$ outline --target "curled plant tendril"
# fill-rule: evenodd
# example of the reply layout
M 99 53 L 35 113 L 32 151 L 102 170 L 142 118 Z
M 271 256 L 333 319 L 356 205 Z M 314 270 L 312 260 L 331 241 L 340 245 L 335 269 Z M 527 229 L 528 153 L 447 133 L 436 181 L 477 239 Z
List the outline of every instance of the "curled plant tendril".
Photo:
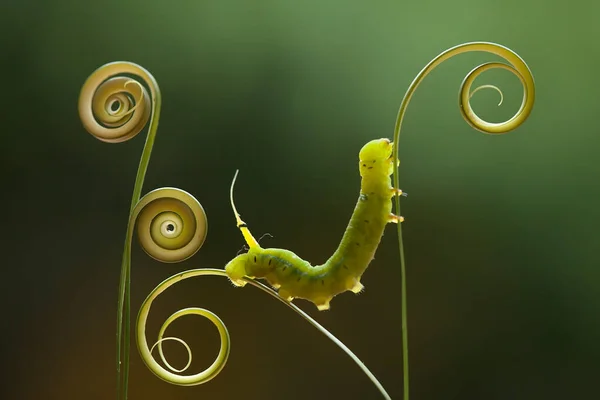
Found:
M 192 358 L 192 354 L 191 350 L 189 346 L 186 342 L 179 338 L 175 337 L 162 337 L 162 335 L 159 335 L 159 339 L 153 346 L 150 350 L 151 354 L 155 347 L 160 346 L 161 352 L 161 358 L 164 364 L 172 371 L 178 373 L 184 372 L 191 364 Z M 167 361 L 162 352 L 162 343 L 169 340 L 176 341 L 182 344 L 185 348 L 188 354 L 188 362 L 183 368 L 179 369 L 172 367 Z
M 487 42 L 472 42 L 458 45 L 443 52 L 436 57 L 425 66 L 413 81 L 407 90 L 399 108 L 394 130 L 392 156 L 398 160 L 400 130 L 407 107 L 417 87 L 430 72 L 443 62 L 457 55 L 468 52 L 479 51 L 490 53 L 501 57 L 509 63 L 493 62 L 485 63 L 476 67 L 467 74 L 462 83 L 459 90 L 459 106 L 461 114 L 467 123 L 475 129 L 488 134 L 503 134 L 518 128 L 529 116 L 533 108 L 535 97 L 535 86 L 533 76 L 528 66 L 515 52 L 501 45 Z M 520 107 L 513 117 L 501 123 L 491 123 L 479 118 L 472 108 L 469 100 L 474 93 L 483 88 L 492 88 L 497 90 L 501 96 L 500 106 L 502 102 L 502 93 L 497 87 L 490 85 L 483 85 L 470 92 L 471 87 L 476 78 L 485 71 L 498 68 L 510 71 L 520 80 L 523 86 L 523 99 Z M 406 268 L 402 238 L 402 224 L 397 224 L 398 244 L 401 267 L 401 305 L 402 327 L 403 369 L 403 392 L 405 400 L 409 399 L 407 308 Z M 393 174 L 394 189 L 399 190 L 399 182 L 398 169 L 396 168 Z M 395 196 L 395 215 L 401 215 L 400 208 L 400 197 Z
M 140 243 L 147 254 L 158 261 L 169 263 L 184 261 L 196 253 L 203 244 L 207 234 L 207 219 L 205 211 L 199 202 L 190 194 L 182 190 L 174 188 L 159 188 L 145 195 L 137 204 L 133 216 L 134 220 L 137 216 L 137 230 Z
M 123 142 L 135 136 L 144 128 L 150 116 L 150 98 L 145 88 L 138 82 L 129 78 L 119 76 L 106 79 L 107 74 L 118 73 L 126 73 L 121 68 L 130 64 L 126 63 L 111 63 L 102 67 L 89 77 L 81 91 L 79 102 L 79 115 L 86 130 L 100 140 L 112 143 Z M 131 64 L 131 73 L 138 67 Z
M 116 143 L 125 141 L 137 135 L 149 121 L 148 132 L 137 173 L 131 200 L 129 224 L 128 224 L 122 260 L 118 294 L 116 363 L 117 377 L 117 399 L 126 399 L 128 383 L 130 328 L 130 272 L 132 225 L 132 215 L 140 197 L 158 126 L 161 104 L 161 95 L 159 87 L 155 79 L 147 70 L 136 64 L 128 62 L 113 62 L 101 66 L 89 76 L 81 89 L 78 104 L 78 111 L 83 126 L 92 135 L 103 142 Z M 123 75 L 129 75 L 141 78 L 149 88 L 150 96 L 142 84 L 135 79 Z
M 225 366 L 230 350 L 230 338 L 226 327 L 220 318 L 210 311 L 199 308 L 189 308 L 180 310 L 167 319 L 161 327 L 157 343 L 152 347 L 159 346 L 162 360 L 171 371 L 177 371 L 166 362 L 159 344 L 166 339 L 162 337 L 169 324 L 177 318 L 185 315 L 194 314 L 205 316 L 217 327 L 221 340 L 219 352 L 214 362 L 202 372 L 191 375 L 179 375 L 169 371 L 160 365 L 153 357 L 146 339 L 146 324 L 152 303 L 158 296 L 170 287 L 179 282 L 186 279 L 199 276 L 217 276 L 228 277 L 224 270 L 204 268 L 190 270 L 171 276 L 158 285 L 147 297 L 140 308 L 137 320 L 136 342 L 142 359 L 148 368 L 159 378 L 170 383 L 186 386 L 199 385 L 213 379 Z M 245 282 L 265 292 L 278 300 L 293 310 L 331 340 L 347 354 L 361 369 L 374 384 L 386 400 L 391 398 L 381 384 L 371 372 L 354 353 L 332 334 L 294 304 L 285 300 L 273 289 L 253 279 L 243 277 Z M 185 342 L 178 338 L 168 338 L 181 342 L 186 348 L 189 354 L 188 365 L 179 371 L 184 371 L 189 365 L 191 358 L 191 351 Z
M 469 98 L 472 98 L 474 94 L 480 90 L 485 89 L 492 89 L 498 92 L 500 96 L 500 100 L 498 104 L 499 107 L 502 104 L 503 100 L 503 94 L 501 90 L 497 87 L 493 85 L 481 85 L 475 89 L 470 93 Z

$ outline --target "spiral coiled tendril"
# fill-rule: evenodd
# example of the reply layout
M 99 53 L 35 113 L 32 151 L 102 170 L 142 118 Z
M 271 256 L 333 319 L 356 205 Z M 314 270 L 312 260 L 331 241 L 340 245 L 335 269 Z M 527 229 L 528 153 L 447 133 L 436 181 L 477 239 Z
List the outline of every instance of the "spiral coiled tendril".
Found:
M 81 91 L 78 106 L 80 118 L 86 130 L 98 139 L 106 142 L 115 143 L 126 141 L 138 134 L 147 123 L 151 113 L 150 98 L 144 86 L 134 79 L 121 76 L 111 76 L 116 74 L 139 73 L 141 68 L 135 64 L 120 62 L 116 62 L 105 65 L 94 72 L 86 81 Z
M 169 287 L 178 282 L 189 277 L 201 275 L 213 275 L 209 269 L 200 269 L 180 273 L 169 278 L 159 285 L 151 292 L 142 305 L 139 312 L 136 327 L 137 327 L 136 342 L 142 359 L 148 368 L 159 378 L 170 383 L 183 386 L 190 386 L 202 384 L 214 378 L 225 367 L 230 351 L 230 338 L 227 328 L 221 319 L 211 311 L 201 308 L 187 308 L 177 311 L 165 321 L 160 329 L 156 343 L 150 349 L 146 339 L 146 324 L 151 305 L 154 299 Z M 218 355 L 212 364 L 202 372 L 190 375 L 179 375 L 191 365 L 192 353 L 186 342 L 179 338 L 173 337 L 164 337 L 165 331 L 172 322 L 185 315 L 197 315 L 205 317 L 214 324 L 219 333 L 221 343 Z M 163 353 L 162 344 L 166 340 L 174 340 L 182 344 L 188 352 L 188 361 L 185 367 L 181 369 L 175 369 L 168 363 Z M 154 347 L 158 347 L 161 359 L 169 370 L 161 366 L 154 358 L 151 353 Z M 224 271 L 219 271 L 224 276 Z
M 520 126 L 529 116 L 533 108 L 535 97 L 535 86 L 533 76 L 527 64 L 514 52 L 506 47 L 494 43 L 484 42 L 473 42 L 462 44 L 451 48 L 441 53 L 424 67 L 410 85 L 400 105 L 394 130 L 392 156 L 398 160 L 400 130 L 407 107 L 417 87 L 430 72 L 443 62 L 457 55 L 468 52 L 479 51 L 490 53 L 504 58 L 509 64 L 498 62 L 491 62 L 479 65 L 469 72 L 464 79 L 459 90 L 459 107 L 461 114 L 467 123 L 475 129 L 488 134 L 502 134 L 513 130 Z M 521 106 L 514 116 L 506 121 L 498 123 L 490 123 L 477 116 L 470 103 L 471 96 L 477 91 L 484 88 L 491 88 L 497 90 L 500 94 L 502 104 L 502 92 L 497 87 L 490 85 L 483 85 L 471 91 L 471 87 L 476 78 L 484 72 L 492 69 L 502 69 L 510 71 L 519 79 L 523 86 L 523 98 Z M 401 304 L 402 326 L 403 368 L 403 391 L 405 400 L 409 399 L 407 306 L 406 270 L 402 237 L 402 224 L 397 224 L 398 243 L 401 266 Z M 395 195 L 395 214 L 400 216 L 400 197 Z M 399 189 L 399 177 L 398 172 L 396 168 L 393 174 L 395 190 Z
M 164 368 L 153 358 L 146 339 L 146 324 L 152 303 L 158 296 L 170 287 L 179 282 L 186 279 L 199 276 L 218 276 L 227 277 L 226 271 L 219 269 L 203 268 L 190 270 L 173 275 L 162 282 L 150 293 L 142 304 L 138 316 L 137 323 L 136 342 L 142 359 L 149 369 L 159 378 L 170 383 L 185 386 L 190 386 L 205 383 L 219 374 L 225 365 L 230 351 L 230 339 L 227 329 L 221 319 L 213 313 L 207 310 L 199 308 L 189 308 L 180 310 L 167 319 L 161 327 L 156 344 L 152 348 L 158 345 L 162 361 L 171 371 Z M 219 352 L 214 362 L 202 372 L 191 375 L 179 375 L 170 371 L 182 372 L 190 365 L 191 351 L 185 342 L 178 338 L 169 337 L 165 339 L 163 335 L 169 324 L 179 317 L 192 314 L 201 315 L 209 319 L 218 329 L 221 341 Z M 284 304 L 298 314 L 328 338 L 347 354 L 359 367 L 378 389 L 385 399 L 391 399 L 383 387 L 373 374 L 351 350 L 327 330 L 294 304 L 285 300 L 273 289 L 253 279 L 244 276 L 243 281 L 265 292 Z M 160 346 L 163 340 L 176 340 L 183 344 L 188 351 L 190 360 L 183 369 L 177 370 L 169 365 L 165 359 Z
M 138 203 L 134 211 L 134 218 L 137 218 L 137 230 L 140 243 L 147 254 L 158 261 L 170 263 L 183 261 L 195 254 L 203 244 L 207 234 L 207 220 L 205 211 L 199 202 L 190 194 L 182 190 L 174 188 L 159 188 L 145 195 Z

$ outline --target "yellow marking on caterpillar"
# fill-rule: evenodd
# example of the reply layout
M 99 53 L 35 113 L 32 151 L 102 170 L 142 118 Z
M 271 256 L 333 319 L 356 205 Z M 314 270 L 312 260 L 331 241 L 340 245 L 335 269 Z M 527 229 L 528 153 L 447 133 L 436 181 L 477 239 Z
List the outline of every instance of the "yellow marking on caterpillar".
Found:
M 404 217 L 393 215 L 391 199 L 395 196 L 406 195 L 400 190 L 394 190 L 391 184 L 390 176 L 394 168 L 392 154 L 393 144 L 387 139 L 376 139 L 364 145 L 359 154 L 359 169 L 361 177 L 361 189 L 358 200 L 348 226 L 336 251 L 324 264 L 314 266 L 302 259 L 292 252 L 284 249 L 271 248 L 263 249 L 254 238 L 238 213 L 233 198 L 234 185 L 239 171 L 235 172 L 230 191 L 230 200 L 237 224 L 249 248 L 247 253 L 238 255 L 226 265 L 225 270 L 232 283 L 237 286 L 244 286 L 243 276 L 265 279 L 279 294 L 284 299 L 291 302 L 295 297 L 312 301 L 320 311 L 329 309 L 331 298 L 347 290 L 359 294 L 364 288 L 360 281 L 362 275 L 369 265 L 382 238 L 385 226 L 389 223 L 396 223 L 404 221 Z

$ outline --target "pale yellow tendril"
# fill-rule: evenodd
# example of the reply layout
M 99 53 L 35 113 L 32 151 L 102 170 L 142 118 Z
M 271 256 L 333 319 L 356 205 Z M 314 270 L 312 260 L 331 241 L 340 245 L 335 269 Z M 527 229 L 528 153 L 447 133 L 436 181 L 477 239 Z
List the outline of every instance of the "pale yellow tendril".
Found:
M 162 262 L 171 263 L 184 261 L 196 253 L 203 244 L 207 234 L 208 225 L 205 211 L 199 202 L 190 194 L 180 189 L 174 188 L 160 188 L 146 194 L 137 204 L 131 219 L 137 222 L 137 229 L 139 241 L 146 253 L 155 259 Z
M 188 369 L 191 364 L 192 360 L 192 354 L 191 349 L 187 343 L 183 340 L 179 338 L 175 337 L 162 337 L 162 334 L 159 334 L 159 338 L 155 344 L 154 344 L 150 350 L 150 354 L 157 346 L 160 348 L 160 352 L 161 358 L 163 362 L 170 370 L 174 372 L 179 373 L 183 372 Z M 175 368 L 169 364 L 164 355 L 162 351 L 162 343 L 166 341 L 175 341 L 181 343 L 185 348 L 187 352 L 188 356 L 188 361 L 184 367 L 180 369 Z M 166 330 L 167 325 L 163 324 L 164 329 L 162 331 Z
M 168 370 L 159 364 L 152 355 L 146 337 L 146 325 L 152 302 L 162 293 L 170 287 L 179 282 L 186 279 L 199 276 L 217 276 L 228 277 L 225 271 L 221 269 L 210 269 L 195 269 L 176 274 L 168 278 L 161 283 L 150 293 L 142 304 L 138 315 L 136 327 L 136 341 L 142 360 L 151 371 L 159 378 L 170 383 L 185 386 L 197 385 L 202 384 L 214 378 L 223 368 L 227 361 L 230 350 L 230 338 L 226 327 L 221 319 L 213 313 L 207 310 L 199 308 L 189 308 L 178 311 L 163 323 L 159 333 L 158 342 L 159 350 L 163 335 L 169 324 L 179 317 L 192 314 L 200 315 L 209 319 L 216 327 L 219 332 L 221 341 L 218 355 L 213 363 L 203 371 L 190 375 L 179 375 Z M 298 307 L 282 298 L 275 290 L 255 280 L 245 277 L 243 281 L 267 293 L 289 307 L 312 325 L 332 341 L 346 353 L 361 369 L 374 384 L 386 400 L 391 398 L 373 374 L 348 347 Z M 163 362 L 168 365 L 165 360 L 161 355 Z M 180 342 L 185 343 L 179 338 Z
M 527 65 L 520 56 L 508 48 L 498 44 L 486 42 L 472 42 L 458 45 L 447 50 L 438 55 L 423 68 L 412 82 L 406 92 L 399 108 L 393 134 L 393 141 L 394 145 L 392 155 L 394 159 L 398 159 L 400 130 L 407 107 L 414 93 L 425 77 L 443 62 L 457 55 L 469 52 L 478 51 L 490 53 L 501 57 L 509 63 L 491 62 L 479 65 L 469 72 L 464 79 L 459 90 L 459 106 L 461 114 L 467 123 L 475 129 L 488 134 L 503 134 L 518 128 L 528 117 L 532 111 L 535 99 L 535 87 L 533 75 Z M 523 98 L 519 110 L 507 121 L 496 123 L 487 122 L 479 117 L 473 110 L 469 101 L 472 95 L 480 89 L 492 86 L 491 85 L 480 87 L 470 92 L 471 87 L 476 78 L 482 73 L 492 69 L 504 69 L 512 73 L 519 79 L 523 86 Z M 398 243 L 400 262 L 402 338 L 403 358 L 403 390 L 404 400 L 409 400 L 409 380 L 407 314 L 407 300 L 406 267 L 402 237 L 402 224 L 397 224 Z M 393 175 L 394 190 L 399 190 L 399 178 L 398 169 L 395 169 Z M 400 197 L 396 196 L 394 202 L 396 215 L 401 215 L 400 204 Z M 502 92 L 494 86 L 501 95 L 502 104 Z
M 151 99 L 144 86 L 137 81 L 125 76 L 116 76 L 114 75 L 132 74 L 139 75 L 151 84 L 152 99 L 156 99 L 158 92 L 154 79 L 146 70 L 136 64 L 125 62 L 114 62 L 103 66 L 96 70 L 85 82 L 80 93 L 78 105 L 79 116 L 86 130 L 100 140 L 113 143 L 125 141 L 137 135 L 144 127 L 150 118 L 151 110 L 150 103 Z
M 470 94 L 469 98 L 470 100 L 477 91 L 484 89 L 492 89 L 498 92 L 500 96 L 500 100 L 497 106 L 501 105 L 503 101 L 503 94 L 501 90 L 496 86 L 487 84 L 489 85 L 482 85 L 473 90 Z

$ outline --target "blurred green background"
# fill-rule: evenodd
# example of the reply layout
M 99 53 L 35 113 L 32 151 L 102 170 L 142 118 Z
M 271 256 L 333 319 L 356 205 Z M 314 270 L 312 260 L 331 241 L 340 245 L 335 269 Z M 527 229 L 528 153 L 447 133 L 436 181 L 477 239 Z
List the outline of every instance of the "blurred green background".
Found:
M 223 267 L 243 245 L 228 203 L 228 189 L 236 167 L 241 170 L 235 194 L 239 210 L 257 237 L 269 231 L 264 246 L 289 248 L 314 263 L 325 261 L 338 244 L 358 194 L 357 150 L 371 138 L 390 137 L 401 97 L 416 74 L 438 53 L 461 42 L 490 40 L 512 48 L 528 63 L 536 78 L 537 98 L 533 114 L 519 130 L 495 138 L 474 131 L 461 119 L 457 104 L 457 90 L 466 72 L 481 62 L 497 60 L 492 55 L 468 53 L 446 62 L 424 81 L 408 110 L 401 141 L 401 188 L 409 193 L 402 206 L 408 270 L 411 389 L 412 399 L 592 399 L 597 391 L 600 290 L 598 182 L 600 55 L 600 3 L 585 1 L 555 2 L 533 1 L 283 1 L 91 2 L 58 0 L 43 2 L 3 0 L 0 6 L 2 88 L 1 111 L 4 218 L 2 378 L 0 397 L 8 399 L 109 399 L 115 396 L 114 339 L 119 267 L 131 193 L 145 134 L 121 145 L 104 144 L 83 131 L 76 108 L 80 87 L 91 72 L 106 62 L 128 59 L 152 71 L 163 92 L 162 122 L 143 192 L 163 186 L 176 186 L 194 194 L 209 213 L 209 234 L 204 247 L 192 259 L 177 265 L 159 264 L 134 245 L 132 303 L 135 314 L 143 298 L 163 279 L 186 268 Z M 378 399 L 377 391 L 345 354 L 287 308 L 252 288 L 234 289 L 225 279 L 205 278 L 183 282 L 159 298 L 150 316 L 150 341 L 168 314 L 187 306 L 203 306 L 217 313 L 229 326 L 233 344 L 229 362 L 217 379 L 199 387 L 176 387 L 163 382 L 146 369 L 133 346 L 130 399 Z M 395 230 L 389 227 L 374 262 L 364 275 L 365 293 L 337 296 L 330 311 L 321 313 L 304 301 L 298 303 L 361 357 L 396 400 L 402 397 L 399 268 Z M 509 118 L 518 109 L 522 94 L 518 80 L 506 71 L 485 73 L 476 83 L 500 85 L 505 94 L 504 105 L 497 107 L 498 93 L 483 90 L 473 98 L 479 116 L 495 122 Z M 207 367 L 217 353 L 218 332 L 204 319 L 188 318 L 176 323 L 170 333 L 184 338 L 194 349 L 194 371 Z M 175 343 L 165 344 L 168 356 L 179 366 L 186 353 Z

